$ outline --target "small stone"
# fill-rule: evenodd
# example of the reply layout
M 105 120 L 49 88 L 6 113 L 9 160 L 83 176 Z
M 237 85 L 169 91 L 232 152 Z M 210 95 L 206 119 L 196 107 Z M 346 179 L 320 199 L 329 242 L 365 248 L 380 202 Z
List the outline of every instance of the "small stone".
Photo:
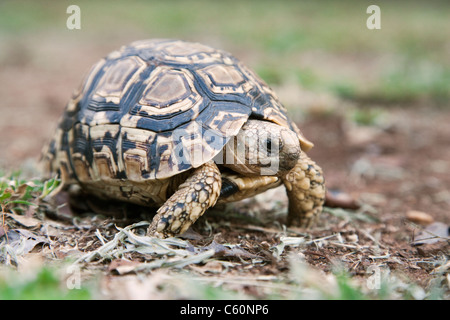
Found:
M 348 241 L 353 243 L 357 243 L 359 239 L 357 234 L 349 234 L 348 236 L 347 234 L 347 239 Z
M 433 244 L 437 242 L 443 242 L 447 243 L 450 235 L 450 229 L 448 225 L 444 223 L 440 222 L 435 222 L 430 224 L 423 229 L 420 233 L 416 235 L 413 244 L 414 245 Z
M 421 211 L 411 210 L 406 213 L 406 217 L 409 221 L 422 225 L 428 225 L 434 222 L 434 218 L 429 214 Z

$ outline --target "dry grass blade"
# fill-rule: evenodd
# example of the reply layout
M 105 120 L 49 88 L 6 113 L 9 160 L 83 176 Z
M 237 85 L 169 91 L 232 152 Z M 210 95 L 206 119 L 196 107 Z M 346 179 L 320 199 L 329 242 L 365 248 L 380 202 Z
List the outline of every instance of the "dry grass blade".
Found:
M 270 249 L 276 259 L 280 259 L 285 247 L 289 246 L 292 247 L 297 247 L 301 245 L 308 245 L 313 244 L 320 245 L 322 242 L 335 237 L 342 241 L 341 237 L 339 233 L 318 238 L 314 239 L 312 239 L 307 241 L 304 237 L 291 237 L 281 236 L 280 238 L 280 242 L 278 245 L 274 246 Z
M 207 259 L 213 257 L 215 253 L 215 249 L 206 250 L 200 253 L 196 253 L 189 249 L 190 245 L 187 241 L 176 238 L 161 239 L 147 236 L 139 236 L 130 230 L 146 226 L 149 222 L 141 222 L 122 228 L 116 227 L 119 231 L 110 242 L 102 242 L 103 245 L 91 252 L 85 254 L 75 261 L 75 264 L 91 262 L 96 259 L 111 259 L 120 257 L 127 253 L 136 253 L 149 255 L 156 258 L 150 262 L 140 263 L 127 271 L 140 271 L 149 270 L 162 267 L 170 267 L 181 268 L 187 265 L 203 262 Z M 101 235 L 97 234 L 97 237 L 102 240 Z
M 271 250 L 274 257 L 279 260 L 286 246 L 299 246 L 300 244 L 304 244 L 306 241 L 304 237 L 282 237 L 284 236 L 280 237 L 280 243 L 269 250 Z
M 112 257 L 111 252 L 116 248 L 120 241 L 124 239 L 125 238 L 125 234 L 120 232 L 115 235 L 115 236 L 112 240 L 106 243 L 94 251 L 90 252 L 87 253 L 83 255 L 74 262 L 74 264 L 78 264 L 82 262 L 91 262 L 94 260 L 98 257 L 102 258 L 103 259 Z
M 133 233 L 126 229 L 122 229 L 118 228 L 127 236 L 126 249 L 127 252 L 137 252 L 141 254 L 146 254 L 162 256 L 163 255 L 171 255 L 186 256 L 192 253 L 184 248 L 188 248 L 188 243 L 183 240 L 175 238 L 162 239 L 144 236 L 139 236 Z M 169 247 L 172 246 L 181 248 L 183 249 L 176 249 Z

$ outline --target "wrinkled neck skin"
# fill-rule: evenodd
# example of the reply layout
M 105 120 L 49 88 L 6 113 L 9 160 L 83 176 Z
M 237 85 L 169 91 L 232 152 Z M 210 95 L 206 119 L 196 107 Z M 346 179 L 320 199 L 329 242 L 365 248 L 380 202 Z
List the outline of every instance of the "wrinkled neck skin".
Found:
M 249 120 L 242 128 L 236 136 L 231 139 L 224 147 L 222 161 L 224 166 L 236 172 L 246 176 L 272 175 L 281 176 L 285 174 L 291 170 L 299 160 L 301 151 L 299 139 L 293 131 L 270 122 L 259 120 Z

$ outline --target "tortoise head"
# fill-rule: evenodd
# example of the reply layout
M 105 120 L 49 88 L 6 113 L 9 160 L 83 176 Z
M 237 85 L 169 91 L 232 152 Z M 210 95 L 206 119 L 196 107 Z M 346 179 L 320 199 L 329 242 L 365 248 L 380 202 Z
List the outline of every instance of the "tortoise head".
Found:
M 227 143 L 224 149 L 224 166 L 244 175 L 281 175 L 286 173 L 294 167 L 300 157 L 301 149 L 299 139 L 296 133 L 282 126 L 270 122 L 259 120 L 249 120 L 244 125 L 236 136 Z

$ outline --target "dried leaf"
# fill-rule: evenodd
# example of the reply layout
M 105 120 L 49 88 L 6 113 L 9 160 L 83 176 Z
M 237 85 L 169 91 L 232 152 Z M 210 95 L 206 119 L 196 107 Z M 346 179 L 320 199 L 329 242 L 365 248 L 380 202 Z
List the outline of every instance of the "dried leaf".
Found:
M 430 244 L 440 241 L 449 241 L 449 225 L 439 222 L 434 222 L 421 231 L 415 238 L 413 245 Z
M 129 273 L 135 270 L 136 266 L 140 264 L 138 261 L 133 261 L 121 259 L 114 259 L 110 264 L 108 268 L 108 271 L 114 271 L 121 275 Z
M 13 219 L 17 222 L 23 226 L 28 228 L 32 228 L 37 227 L 41 225 L 41 221 L 40 221 L 37 219 L 30 216 L 29 216 L 14 214 L 11 213 L 6 215 L 9 215 L 7 216 Z
M 12 229 L 7 232 L 7 237 L 8 241 L 7 243 L 14 251 L 15 255 L 23 255 L 29 253 L 37 245 L 43 243 L 49 243 L 48 239 L 42 236 L 39 236 L 25 229 Z
M 22 184 L 15 190 L 15 194 L 16 194 L 18 198 L 23 198 L 25 195 L 27 191 L 30 186 L 29 184 L 25 183 L 23 184 Z

